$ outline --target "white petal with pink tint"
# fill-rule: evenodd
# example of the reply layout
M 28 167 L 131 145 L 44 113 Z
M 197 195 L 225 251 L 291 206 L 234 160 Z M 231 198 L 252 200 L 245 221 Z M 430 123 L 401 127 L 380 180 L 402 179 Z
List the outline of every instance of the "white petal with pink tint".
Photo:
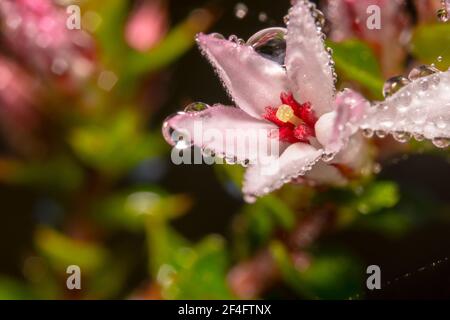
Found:
M 273 162 L 250 167 L 246 170 L 243 186 L 243 192 L 247 201 L 254 201 L 256 197 L 259 197 L 278 189 L 284 184 L 308 172 L 312 167 L 320 158 L 322 154 L 322 150 L 315 148 L 308 144 L 302 143 L 297 143 L 289 146 L 278 159 L 273 159 Z
M 289 91 L 287 81 L 286 72 L 280 65 L 257 54 L 252 47 L 246 45 L 242 45 L 218 38 L 212 35 L 206 35 L 200 34 L 197 39 L 199 46 L 216 70 L 231 97 L 240 108 L 255 118 L 261 119 L 264 112 L 265 107 L 272 106 L 276 106 L 280 104 L 280 92 Z
M 446 72 L 439 72 L 426 77 L 420 78 L 412 82 L 384 101 L 379 103 L 372 107 L 366 112 L 365 119 L 362 121 L 361 128 L 365 130 L 375 131 L 392 134 L 398 140 L 404 142 L 406 135 L 413 135 L 431 140 L 436 139 L 446 139 L 450 138 L 450 71 Z
M 359 128 L 360 123 L 365 113 L 370 106 L 369 102 L 359 94 L 349 89 L 345 89 L 337 94 L 335 101 L 334 100 L 335 111 L 323 115 L 316 124 L 316 133 L 318 141 L 323 145 L 326 153 L 334 154 L 344 147 L 348 140 Z
M 319 116 L 332 110 L 332 105 L 335 87 L 333 77 L 333 73 L 330 63 L 330 58 L 325 49 L 324 43 L 321 37 L 321 32 L 317 30 L 317 27 L 309 7 L 311 5 L 301 0 L 291 9 L 289 15 L 287 42 L 286 63 L 287 73 L 293 87 L 297 90 L 293 92 L 296 99 L 300 102 L 311 102 L 314 109 Z
M 191 113 L 180 113 L 168 119 L 163 127 L 163 131 L 170 132 L 169 128 L 182 134 L 187 136 L 195 146 L 212 151 L 218 156 L 223 156 L 229 158 L 234 158 L 239 163 L 251 161 L 252 163 L 257 161 L 259 156 L 265 156 L 264 152 L 278 156 L 279 152 L 277 148 L 283 148 L 276 139 L 269 139 L 270 131 L 278 128 L 276 126 L 266 121 L 257 120 L 238 108 L 216 105 L 203 111 Z M 170 137 L 165 136 L 168 141 Z

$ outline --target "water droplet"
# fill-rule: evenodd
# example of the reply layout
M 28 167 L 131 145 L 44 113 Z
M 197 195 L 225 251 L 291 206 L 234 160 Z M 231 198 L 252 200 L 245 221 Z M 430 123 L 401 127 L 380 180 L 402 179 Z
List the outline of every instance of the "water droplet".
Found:
M 237 163 L 238 161 L 237 162 L 237 157 L 235 156 L 226 156 L 225 158 L 225 162 L 228 164 L 233 165 Z
M 439 72 L 439 70 L 432 66 L 425 65 L 421 65 L 421 66 L 416 67 L 411 70 L 408 76 L 409 80 L 413 81 L 423 77 L 426 77 L 435 73 Z
M 318 10 L 319 9 L 314 9 L 313 12 L 313 17 L 315 18 L 317 25 L 323 28 L 325 25 L 326 21 L 325 16 L 322 11 Z
M 442 56 L 438 56 L 437 59 L 438 62 L 442 62 L 443 61 L 443 57 Z
M 262 56 L 268 59 L 276 62 L 280 64 L 280 65 L 284 65 L 286 52 L 286 38 L 287 30 L 284 28 L 275 27 L 271 28 L 264 29 L 258 32 L 251 36 L 247 42 L 247 44 L 253 47 L 255 51 L 259 53 Z
M 373 130 L 368 128 L 365 129 L 364 128 L 362 132 L 363 134 L 366 138 L 372 138 L 374 134 Z
M 163 136 L 167 143 L 173 146 L 177 149 L 182 150 L 186 149 L 192 146 L 192 142 L 189 137 L 189 133 L 179 131 L 170 126 L 170 120 L 174 117 L 184 113 L 180 112 L 176 114 L 171 116 L 170 116 L 163 122 L 162 131 Z
M 335 158 L 335 153 L 331 152 L 324 152 L 321 157 L 322 160 L 326 162 L 328 162 Z
M 376 136 L 380 138 L 385 138 L 387 136 L 387 132 L 383 130 L 376 130 L 375 133 Z
M 393 77 L 387 80 L 384 85 L 383 90 L 383 96 L 386 98 L 390 96 L 391 96 L 402 88 L 410 83 L 410 81 L 406 78 L 402 76 L 396 76 L 398 77 Z
M 219 39 L 224 40 L 225 38 L 222 34 L 218 33 L 212 33 L 211 36 L 213 36 L 215 38 Z
M 437 17 L 439 21 L 443 22 L 447 22 L 449 19 L 449 14 L 446 8 L 442 8 L 437 11 Z
M 187 113 L 193 113 L 205 110 L 210 106 L 206 104 L 201 102 L 194 102 L 185 107 L 184 111 Z
M 394 139 L 399 142 L 404 143 L 406 143 L 410 138 L 410 134 L 408 132 L 404 131 L 395 131 L 393 134 Z
M 440 137 L 432 139 L 432 142 L 436 147 L 441 148 L 447 148 L 450 144 L 450 139 L 448 138 L 443 138 Z
M 245 18 L 248 12 L 248 6 L 243 3 L 237 3 L 234 9 L 235 15 L 238 19 L 242 19 Z
M 254 195 L 252 194 L 248 194 L 244 196 L 244 200 L 248 203 L 255 203 L 257 199 L 258 198 Z
M 436 122 L 436 124 L 435 124 L 438 129 L 445 129 L 447 127 L 447 123 L 441 115 Z
M 423 134 L 418 133 L 414 133 L 413 136 L 417 141 L 423 141 L 425 138 Z
M 429 83 L 428 79 L 420 79 L 419 82 L 419 86 L 420 90 L 425 91 L 427 91 L 429 87 Z
M 399 94 L 397 101 L 400 106 L 406 107 L 410 105 L 412 101 L 412 96 L 410 91 L 406 90 L 405 90 L 400 93 Z M 400 111 L 402 111 L 401 109 Z
M 440 82 L 440 78 L 439 75 L 436 74 L 430 77 L 430 83 L 432 87 L 436 87 L 438 86 Z
M 239 39 L 236 35 L 230 35 L 228 39 L 230 42 L 238 43 Z

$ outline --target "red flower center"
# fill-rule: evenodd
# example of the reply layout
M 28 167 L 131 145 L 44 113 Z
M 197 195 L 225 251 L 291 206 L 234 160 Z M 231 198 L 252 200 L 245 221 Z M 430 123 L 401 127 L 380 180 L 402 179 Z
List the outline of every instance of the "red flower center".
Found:
M 309 142 L 309 138 L 314 137 L 315 135 L 314 127 L 317 121 L 317 117 L 311 107 L 311 103 L 307 102 L 303 104 L 298 103 L 294 98 L 292 93 L 283 93 L 280 94 L 281 105 L 277 107 L 266 107 L 263 117 L 267 120 L 275 124 L 279 127 L 276 137 L 281 141 L 290 143 L 305 142 Z

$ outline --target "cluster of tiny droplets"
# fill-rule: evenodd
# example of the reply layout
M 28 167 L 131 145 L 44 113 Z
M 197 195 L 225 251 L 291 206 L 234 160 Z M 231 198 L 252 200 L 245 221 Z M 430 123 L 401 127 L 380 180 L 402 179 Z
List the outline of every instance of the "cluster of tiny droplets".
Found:
M 414 99 L 430 97 L 433 93 L 436 94 L 437 90 L 442 82 L 450 82 L 450 79 L 446 79 L 445 74 L 440 72 L 432 66 L 423 65 L 413 69 L 409 74 L 408 78 L 402 76 L 394 77 L 386 81 L 383 92 L 386 98 L 385 102 L 377 104 L 371 108 L 369 112 L 365 117 L 366 122 L 361 125 L 364 135 L 369 138 L 375 135 L 380 138 L 384 138 L 389 132 L 399 142 L 404 143 L 408 141 L 413 137 L 418 141 L 423 141 L 425 138 L 424 132 L 432 130 L 443 130 L 447 127 L 446 119 L 440 116 L 432 121 L 427 121 L 428 116 L 426 106 L 422 105 L 416 107 L 412 109 L 410 107 Z M 434 135 L 431 138 L 434 145 L 440 148 L 448 147 L 450 143 L 449 137 L 443 137 Z M 378 128 L 372 131 L 373 126 Z M 409 130 L 405 130 L 406 126 Z M 396 117 L 392 116 L 395 113 Z
M 311 2 L 307 0 L 293 0 L 291 5 L 294 5 L 301 1 L 307 6 L 310 11 L 312 16 L 315 20 L 317 34 L 321 40 L 323 46 L 326 50 L 328 64 L 324 67 L 329 67 L 331 74 L 333 78 L 333 83 L 336 85 L 338 79 L 335 67 L 335 63 L 332 57 L 333 52 L 332 48 L 326 46 L 325 43 L 326 36 L 323 30 L 325 26 L 326 21 L 325 16 L 322 11 L 318 10 L 316 4 Z M 289 10 L 288 15 L 284 16 L 284 21 L 287 27 L 289 24 L 289 17 L 293 8 L 292 6 Z

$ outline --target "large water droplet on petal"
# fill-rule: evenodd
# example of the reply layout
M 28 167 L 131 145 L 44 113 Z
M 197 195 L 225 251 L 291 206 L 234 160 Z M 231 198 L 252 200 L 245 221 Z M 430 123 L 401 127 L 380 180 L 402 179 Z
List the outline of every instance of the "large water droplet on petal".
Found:
M 402 76 L 396 76 L 398 77 L 393 77 L 387 80 L 384 85 L 383 90 L 383 94 L 385 98 L 386 98 L 392 95 L 398 91 L 402 88 L 410 83 L 410 81 L 406 78 Z
M 426 65 L 422 65 L 417 67 L 416 67 L 411 70 L 408 76 L 409 80 L 413 81 L 417 79 L 431 75 L 435 73 L 439 72 L 439 70 L 432 66 Z
M 280 64 L 280 65 L 284 65 L 285 61 L 286 49 L 286 38 L 287 30 L 284 28 L 275 27 L 271 28 L 264 29 L 251 36 L 247 42 L 247 44 L 253 47 L 255 51 L 264 57 L 268 59 L 276 62 Z
M 173 146 L 177 149 L 182 150 L 189 148 L 193 145 L 188 133 L 186 132 L 179 131 L 170 126 L 170 121 L 174 116 L 184 114 L 180 112 L 176 114 L 171 116 L 170 116 L 163 122 L 162 131 L 163 136 L 167 143 Z
M 193 113 L 205 110 L 210 106 L 206 104 L 201 102 L 194 102 L 185 107 L 184 111 L 188 113 Z

